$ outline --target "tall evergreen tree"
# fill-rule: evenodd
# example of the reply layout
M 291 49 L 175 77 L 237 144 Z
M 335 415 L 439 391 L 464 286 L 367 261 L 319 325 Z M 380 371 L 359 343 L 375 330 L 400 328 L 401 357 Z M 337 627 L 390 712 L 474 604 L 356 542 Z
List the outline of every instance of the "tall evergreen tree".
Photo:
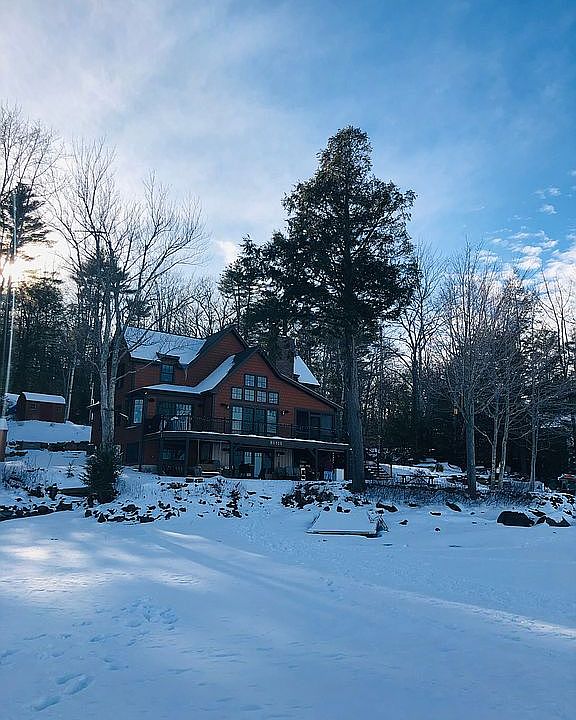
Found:
M 353 489 L 359 491 L 365 487 L 364 450 L 358 370 L 358 340 L 377 336 L 378 319 L 395 317 L 410 297 L 415 276 L 412 248 L 406 226 L 415 197 L 413 191 L 401 192 L 395 184 L 378 179 L 372 174 L 371 145 L 365 131 L 347 126 L 329 139 L 326 149 L 319 154 L 319 166 L 313 178 L 297 184 L 283 202 L 288 217 L 286 231 L 276 233 L 263 251 L 265 270 L 272 284 L 270 291 L 277 303 L 303 322 L 319 327 L 341 341 L 342 350 L 344 419 L 352 450 L 349 467 Z
M 29 279 L 18 288 L 17 314 L 15 326 L 15 348 L 12 369 L 12 389 L 17 392 L 25 390 L 41 392 L 64 394 L 66 390 L 66 369 L 70 354 L 67 341 L 68 333 L 67 313 L 61 289 L 61 281 L 50 276 Z

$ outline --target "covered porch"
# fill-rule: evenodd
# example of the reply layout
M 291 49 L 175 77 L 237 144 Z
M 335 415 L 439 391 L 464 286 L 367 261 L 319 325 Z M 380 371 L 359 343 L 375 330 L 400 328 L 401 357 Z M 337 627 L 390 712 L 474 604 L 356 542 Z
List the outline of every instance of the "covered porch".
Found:
M 148 436 L 143 442 L 149 447 L 144 449 L 142 456 L 157 456 L 157 472 L 165 475 L 184 476 L 193 474 L 195 468 L 201 467 L 206 471 L 215 471 L 229 477 L 270 479 L 319 480 L 332 480 L 335 476 L 335 471 L 340 470 L 339 476 L 346 475 L 347 458 L 349 445 L 342 443 L 241 435 L 219 437 L 212 433 L 186 433 L 165 431 L 153 437 Z M 152 444 L 156 446 L 152 452 Z

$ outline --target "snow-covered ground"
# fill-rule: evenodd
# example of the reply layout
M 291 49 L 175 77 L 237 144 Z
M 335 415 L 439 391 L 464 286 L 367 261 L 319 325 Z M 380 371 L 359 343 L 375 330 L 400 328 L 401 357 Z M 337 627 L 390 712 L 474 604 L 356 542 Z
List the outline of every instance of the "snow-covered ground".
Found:
M 575 647 L 576 643 L 576 529 L 540 525 L 529 528 L 505 527 L 494 522 L 501 508 L 485 505 L 463 506 L 460 513 L 443 505 L 418 507 L 396 502 L 397 512 L 381 511 L 389 530 L 375 539 L 306 534 L 307 530 L 326 503 L 301 509 L 283 507 L 280 497 L 294 485 L 280 481 L 190 485 L 160 486 L 156 477 L 127 470 L 114 514 L 137 517 L 121 510 L 130 502 L 155 518 L 169 502 L 180 516 L 145 524 L 131 521 L 98 523 L 80 510 L 0 523 L 0 668 L 3 720 L 102 718 L 186 720 L 193 718 L 276 718 L 348 720 L 357 717 L 454 720 L 573 718 L 576 705 Z M 332 512 L 353 507 L 345 490 L 332 486 L 339 499 L 329 504 Z M 239 517 L 223 517 L 235 489 L 240 490 Z
M 88 442 L 90 439 L 90 434 L 91 430 L 90 426 L 77 425 L 71 422 L 59 423 L 53 423 L 36 420 L 19 421 L 15 420 L 8 420 L 8 443 L 18 441 L 52 443 L 69 442 Z

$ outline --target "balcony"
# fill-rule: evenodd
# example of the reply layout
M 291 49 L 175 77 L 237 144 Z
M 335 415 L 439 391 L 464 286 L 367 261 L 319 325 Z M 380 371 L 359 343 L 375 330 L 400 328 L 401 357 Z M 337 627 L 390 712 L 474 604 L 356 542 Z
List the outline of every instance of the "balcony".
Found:
M 221 435 L 271 437 L 276 437 L 289 439 L 312 440 L 336 443 L 346 442 L 341 433 L 334 429 L 314 426 L 303 426 L 288 424 L 262 422 L 258 421 L 248 422 L 226 418 L 206 418 L 190 416 L 156 416 L 153 418 L 144 420 L 143 431 L 145 435 L 170 432 L 179 433 L 216 433 Z

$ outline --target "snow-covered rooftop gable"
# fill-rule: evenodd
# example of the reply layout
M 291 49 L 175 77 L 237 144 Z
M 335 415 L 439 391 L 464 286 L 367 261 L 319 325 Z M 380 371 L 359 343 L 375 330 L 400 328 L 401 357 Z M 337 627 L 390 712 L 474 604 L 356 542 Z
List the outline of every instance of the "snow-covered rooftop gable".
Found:
M 43 403 L 62 404 L 66 404 L 65 398 L 59 395 L 50 395 L 37 393 L 25 392 L 20 393 L 24 396 L 27 401 Z
M 203 380 L 193 388 L 195 392 L 200 393 L 214 389 L 228 374 L 232 370 L 235 361 L 236 355 L 232 355 L 227 358 L 211 373 Z
M 294 361 L 294 373 L 298 378 L 298 382 L 308 384 L 308 385 L 319 386 L 320 384 L 309 368 L 304 361 L 300 356 L 295 356 Z
M 205 339 L 193 338 L 128 326 L 125 331 L 124 335 L 131 357 L 135 359 L 150 361 L 158 361 L 160 357 L 165 355 L 177 357 L 181 365 L 186 366 L 196 358 L 205 342 Z
M 232 355 L 227 358 L 213 371 L 203 380 L 195 386 L 186 386 L 167 384 L 159 384 L 151 386 L 147 386 L 141 389 L 161 391 L 195 395 L 212 390 L 226 377 L 233 368 L 236 356 Z

